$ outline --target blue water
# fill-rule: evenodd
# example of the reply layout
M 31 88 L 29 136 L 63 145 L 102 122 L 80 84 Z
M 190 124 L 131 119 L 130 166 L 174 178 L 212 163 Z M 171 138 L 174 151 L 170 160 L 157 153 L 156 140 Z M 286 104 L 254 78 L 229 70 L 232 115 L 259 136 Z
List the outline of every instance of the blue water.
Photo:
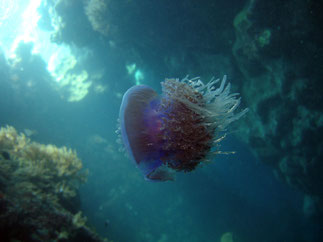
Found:
M 85 166 L 89 171 L 89 178 L 87 183 L 81 187 L 82 208 L 89 221 L 100 234 L 116 241 L 176 241 L 218 241 L 223 233 L 231 232 L 237 241 L 295 241 L 299 238 L 306 238 L 307 226 L 302 213 L 302 194 L 277 180 L 270 169 L 257 160 L 246 145 L 241 143 L 231 135 L 223 141 L 222 149 L 237 151 L 232 155 L 219 155 L 210 163 L 191 173 L 178 174 L 175 182 L 157 183 L 146 181 L 131 160 L 118 151 L 118 145 L 115 141 L 117 137 L 114 132 L 119 109 L 119 100 L 110 99 L 108 95 L 100 98 L 93 96 L 79 103 L 66 104 L 55 98 L 41 102 L 42 96 L 29 98 L 22 96 L 15 102 L 7 102 L 6 98 L 1 99 L 1 116 L 1 125 L 9 124 L 14 126 L 19 130 L 26 128 L 37 130 L 38 134 L 34 137 L 35 141 L 67 146 L 76 149 Z M 105 151 L 106 144 L 94 144 L 89 141 L 93 134 L 98 134 L 107 140 L 111 150 Z M 44 96 L 50 95 L 45 88 L 42 92 Z
M 233 150 L 237 153 L 233 155 L 218 155 L 212 162 L 189 174 L 179 174 L 175 182 L 155 183 L 145 181 L 133 163 L 121 153 L 117 151 L 118 146 L 115 142 L 116 136 L 114 132 L 117 120 L 119 103 L 109 99 L 109 97 L 100 98 L 92 97 L 81 103 L 64 105 L 61 101 L 48 100 L 45 104 L 38 103 L 38 97 L 33 97 L 33 101 L 38 105 L 31 104 L 23 108 L 19 103 L 16 107 L 2 99 L 1 105 L 2 113 L 6 110 L 13 112 L 2 117 L 2 125 L 9 123 L 15 126 L 18 130 L 26 127 L 37 130 L 39 134 L 34 139 L 39 142 L 61 145 L 67 145 L 76 149 L 84 164 L 89 170 L 89 180 L 81 189 L 82 206 L 85 214 L 89 218 L 89 222 L 94 225 L 99 233 L 116 241 L 156 241 L 163 238 L 167 241 L 218 241 L 223 233 L 230 232 L 240 241 L 274 241 L 279 238 L 288 241 L 294 241 L 301 236 L 306 236 L 303 228 L 305 227 L 302 212 L 302 194 L 277 180 L 270 169 L 257 160 L 246 145 L 240 143 L 233 136 L 229 136 L 222 144 L 223 150 Z M 106 139 L 112 147 L 112 153 L 104 152 L 104 146 L 89 144 L 88 139 L 92 134 L 99 134 Z
M 244 242 L 313 241 L 318 240 L 319 228 L 303 214 L 303 205 L 304 193 L 286 184 L 275 176 L 272 169 L 257 159 L 248 145 L 240 141 L 231 133 L 223 142 L 220 150 L 237 152 L 231 155 L 218 155 L 208 164 L 202 166 L 190 173 L 179 173 L 174 182 L 159 183 L 146 181 L 133 162 L 118 150 L 121 146 L 116 143 L 117 135 L 115 134 L 122 94 L 137 81 L 128 75 L 125 66 L 137 58 L 126 52 L 121 53 L 113 49 L 107 54 L 98 55 L 107 43 L 98 38 L 96 42 L 91 42 L 88 47 L 93 48 L 93 52 L 83 66 L 94 72 L 101 68 L 104 70 L 100 81 L 108 86 L 107 91 L 99 95 L 91 89 L 88 95 L 79 102 L 69 102 L 53 87 L 53 83 L 44 63 L 40 58 L 30 58 L 17 69 L 9 66 L 4 57 L 0 59 L 0 126 L 11 125 L 21 132 L 26 128 L 38 131 L 31 139 L 44 144 L 50 143 L 75 149 L 89 173 L 88 181 L 80 189 L 82 211 L 88 219 L 88 224 L 102 236 L 117 241 L 131 241 L 186 242 L 219 241 L 224 233 L 231 233 L 235 242 Z M 148 84 L 160 92 L 160 81 L 188 68 L 181 68 L 165 73 L 166 66 L 161 67 L 157 61 L 149 64 L 156 69 L 149 70 L 143 63 L 145 78 L 141 82 Z M 221 62 L 223 69 L 215 71 L 219 73 L 232 71 L 234 63 L 222 63 L 227 58 L 218 53 L 212 56 L 215 63 Z M 241 9 L 241 2 L 234 8 Z M 202 73 L 207 76 L 215 73 Z M 183 73 L 179 78 L 184 77 L 187 73 Z M 188 63 L 189 67 L 197 63 Z M 34 83 L 29 87 L 28 82 Z
M 302 214 L 303 194 L 278 180 L 270 168 L 258 161 L 247 146 L 237 140 L 231 135 L 223 141 L 222 150 L 237 151 L 232 155 L 219 155 L 210 163 L 191 173 L 178 174 L 175 182 L 156 183 L 146 181 L 131 160 L 118 151 L 117 137 L 115 132 L 120 102 L 106 95 L 100 98 L 92 95 L 82 102 L 67 104 L 57 98 L 48 99 L 44 101 L 42 96 L 29 97 L 24 95 L 9 103 L 7 97 L 1 96 L 1 126 L 8 124 L 15 126 L 20 131 L 26 128 L 37 130 L 38 134 L 33 139 L 38 142 L 55 144 L 59 146 L 65 145 L 76 149 L 85 166 L 89 171 L 88 182 L 81 187 L 82 208 L 89 221 L 100 234 L 116 241 L 219 241 L 222 234 L 231 231 L 236 241 L 305 241 L 310 226 Z M 106 139 L 107 143 L 92 143 L 90 137 L 97 134 Z M 41 93 L 44 97 L 50 94 L 49 90 L 43 89 Z M 110 151 L 106 150 L 108 144 Z

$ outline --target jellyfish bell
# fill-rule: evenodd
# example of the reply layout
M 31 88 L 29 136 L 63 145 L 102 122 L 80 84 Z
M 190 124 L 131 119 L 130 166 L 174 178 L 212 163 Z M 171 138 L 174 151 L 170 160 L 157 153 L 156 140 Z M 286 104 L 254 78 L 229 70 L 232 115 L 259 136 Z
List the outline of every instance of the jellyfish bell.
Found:
M 120 116 L 121 134 L 123 142 L 128 153 L 144 174 L 147 179 L 156 180 L 173 179 L 167 171 L 162 171 L 161 167 L 163 163 L 160 159 L 159 139 L 160 121 L 159 114 L 156 109 L 158 105 L 159 101 L 157 93 L 154 90 L 147 86 L 139 85 L 131 88 L 124 94 L 120 110 Z
M 154 181 L 161 181 L 174 180 L 175 173 L 179 171 L 189 172 L 193 170 L 202 162 L 206 160 L 212 148 L 220 141 L 219 134 L 224 131 L 229 124 L 243 116 L 248 109 L 235 113 L 240 103 L 240 99 L 237 93 L 230 94 L 230 83 L 226 85 L 226 75 L 218 88 L 216 84 L 220 81 L 212 79 L 209 83 L 205 84 L 198 78 L 191 79 L 185 78 L 179 81 L 178 79 L 167 79 L 161 83 L 162 87 L 162 95 L 159 96 L 152 88 L 144 85 L 140 85 L 132 87 L 124 94 L 119 114 L 121 137 L 127 151 L 130 156 L 135 162 L 144 175 L 146 179 Z

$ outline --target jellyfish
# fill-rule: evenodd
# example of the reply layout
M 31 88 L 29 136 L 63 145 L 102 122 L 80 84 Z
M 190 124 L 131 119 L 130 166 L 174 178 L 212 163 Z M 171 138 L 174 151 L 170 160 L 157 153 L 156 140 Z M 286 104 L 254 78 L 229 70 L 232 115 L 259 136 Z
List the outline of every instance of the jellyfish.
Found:
M 221 153 L 218 149 L 219 143 L 225 136 L 228 125 L 242 117 L 249 110 L 247 109 L 237 112 L 240 102 L 239 93 L 230 93 L 231 83 L 227 83 L 225 75 L 222 80 L 213 78 L 205 85 L 199 77 L 190 79 L 187 76 L 181 80 L 177 79 L 167 79 L 161 83 L 163 93 L 159 96 L 153 89 L 145 85 L 137 85 L 132 87 L 124 94 L 120 108 L 119 119 L 120 125 L 119 132 L 126 151 L 141 171 L 146 179 L 152 181 L 161 181 L 174 180 L 176 172 L 189 172 L 194 170 L 200 163 L 208 161 L 210 156 Z

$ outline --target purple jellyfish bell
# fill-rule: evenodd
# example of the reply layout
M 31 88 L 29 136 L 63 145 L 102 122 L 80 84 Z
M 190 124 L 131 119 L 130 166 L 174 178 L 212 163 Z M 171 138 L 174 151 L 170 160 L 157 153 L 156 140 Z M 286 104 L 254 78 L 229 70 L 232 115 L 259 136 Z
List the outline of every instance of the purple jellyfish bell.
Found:
M 120 123 L 121 137 L 127 151 L 144 175 L 146 179 L 150 180 L 159 181 L 174 180 L 175 172 L 180 171 L 188 172 L 194 170 L 199 163 L 207 161 L 207 157 L 211 152 L 211 148 L 217 145 L 225 136 L 219 137 L 219 134 L 226 129 L 229 124 L 243 116 L 247 112 L 247 108 L 235 114 L 240 102 L 239 93 L 230 94 L 230 83 L 226 84 L 226 76 L 224 76 L 219 87 L 217 84 L 219 80 L 212 79 L 209 83 L 205 84 L 198 78 L 191 79 L 185 78 L 180 81 L 177 79 L 167 79 L 161 83 L 163 92 L 160 97 L 152 88 L 142 85 L 135 86 L 131 88 L 124 94 L 119 115 Z M 220 150 L 212 153 L 220 153 Z

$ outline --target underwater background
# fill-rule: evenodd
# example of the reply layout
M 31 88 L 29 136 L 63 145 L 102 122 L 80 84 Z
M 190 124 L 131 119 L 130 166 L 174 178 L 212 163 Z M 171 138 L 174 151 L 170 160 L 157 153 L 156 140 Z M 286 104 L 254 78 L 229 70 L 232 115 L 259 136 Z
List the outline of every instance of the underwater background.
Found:
M 284 1 L 244 0 L 179 0 L 136 0 L 1 0 L 0 6 L 0 128 L 0 202 L 0 241 L 103 241 L 183 241 L 187 242 L 204 241 L 235 242 L 270 241 L 323 241 L 323 149 L 322 78 L 323 74 L 322 1 L 288 0 Z M 190 173 L 178 173 L 175 181 L 161 182 L 148 182 L 116 141 L 120 106 L 123 94 L 133 85 L 145 84 L 162 93 L 160 83 L 166 78 L 184 78 L 187 74 L 191 77 L 199 76 L 206 81 L 227 75 L 233 90 L 241 95 L 241 109 L 249 107 L 248 113 L 229 127 L 227 136 L 221 143 L 221 151 L 235 151 L 235 154 L 213 156 L 209 164 L 203 164 Z

